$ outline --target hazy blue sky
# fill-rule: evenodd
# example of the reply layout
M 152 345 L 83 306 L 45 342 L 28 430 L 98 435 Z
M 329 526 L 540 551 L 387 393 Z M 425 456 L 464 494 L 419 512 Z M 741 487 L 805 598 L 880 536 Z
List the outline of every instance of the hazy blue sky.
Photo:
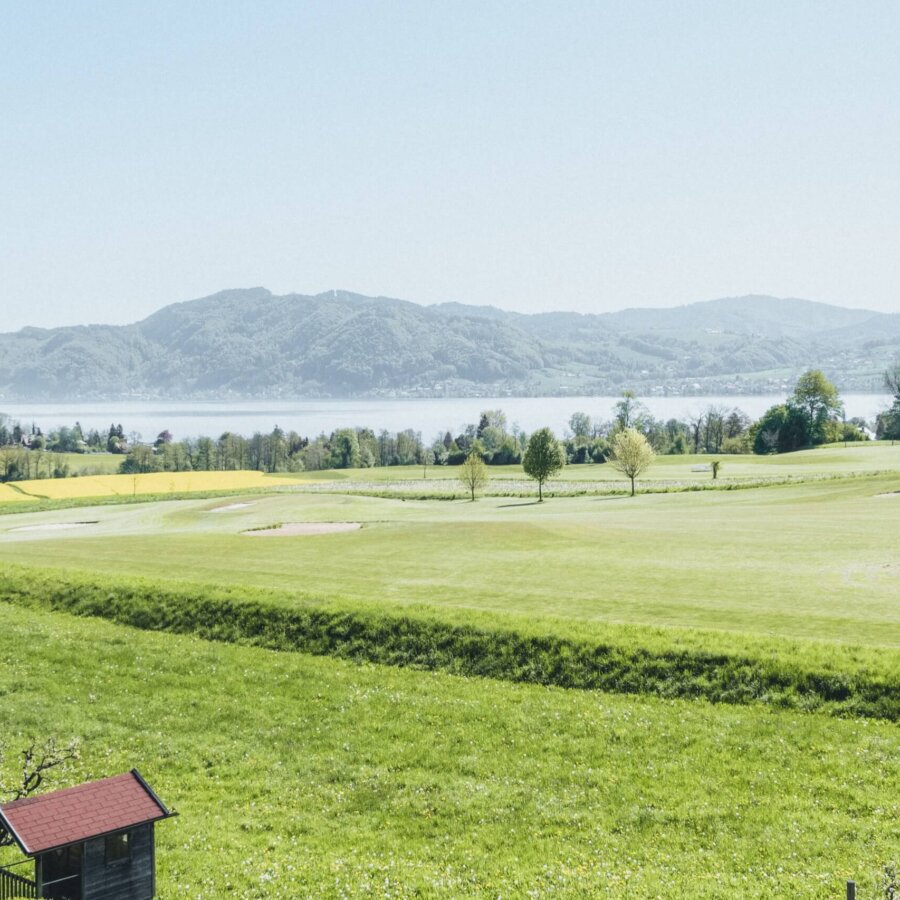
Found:
M 456 300 L 530 311 L 552 308 L 601 311 L 637 305 L 667 306 L 732 294 L 769 293 L 900 312 L 900 4 L 893 2 L 726 2 L 338 2 L 21 2 L 0 6 L 0 331 L 31 325 L 133 321 L 168 303 L 242 285 L 311 293 L 335 287 L 426 302 Z

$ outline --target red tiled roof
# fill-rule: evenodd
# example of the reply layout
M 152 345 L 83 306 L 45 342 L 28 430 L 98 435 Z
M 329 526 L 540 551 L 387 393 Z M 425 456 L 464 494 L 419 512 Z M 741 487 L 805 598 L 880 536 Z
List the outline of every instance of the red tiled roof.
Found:
M 30 855 L 165 818 L 170 813 L 147 786 L 136 770 L 132 772 L 61 790 L 0 805 L 0 826 L 6 826 L 24 852 Z

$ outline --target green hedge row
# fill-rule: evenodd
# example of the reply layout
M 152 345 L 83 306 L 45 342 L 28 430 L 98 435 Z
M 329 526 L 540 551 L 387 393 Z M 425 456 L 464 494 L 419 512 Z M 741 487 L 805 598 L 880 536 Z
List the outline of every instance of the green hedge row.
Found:
M 310 604 L 289 607 L 242 599 L 202 586 L 164 587 L 143 582 L 107 583 L 80 577 L 52 576 L 23 569 L 5 571 L 0 578 L 0 601 L 101 618 L 140 629 L 195 635 L 205 639 L 377 663 L 560 687 L 677 698 L 698 698 L 727 703 L 766 703 L 781 707 L 825 711 L 835 714 L 900 720 L 900 681 L 894 672 L 888 675 L 863 670 L 839 672 L 810 668 L 790 657 L 764 658 L 696 649 L 626 646 L 561 636 L 529 634 L 511 627 L 479 627 L 394 612 L 336 610 Z

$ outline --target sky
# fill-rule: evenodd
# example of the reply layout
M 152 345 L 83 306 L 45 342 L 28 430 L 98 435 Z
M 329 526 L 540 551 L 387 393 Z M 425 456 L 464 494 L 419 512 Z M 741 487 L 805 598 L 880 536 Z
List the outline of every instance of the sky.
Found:
M 334 288 L 429 303 L 455 301 L 529 312 L 559 309 L 600 312 L 635 306 L 661 307 L 750 293 L 801 297 L 848 306 L 900 313 L 900 3 L 822 0 L 559 2 L 341 2 L 32 2 L 9 0 L 0 6 L 0 328 L 136 321 L 165 305 L 235 287 L 265 286 L 276 293 L 316 293 Z

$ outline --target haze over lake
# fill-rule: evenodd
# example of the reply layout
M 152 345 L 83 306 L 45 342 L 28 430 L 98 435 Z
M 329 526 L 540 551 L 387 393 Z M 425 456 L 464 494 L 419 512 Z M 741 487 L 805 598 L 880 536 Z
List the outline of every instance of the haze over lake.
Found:
M 291 401 L 189 402 L 156 401 L 0 404 L 0 411 L 30 429 L 32 422 L 45 431 L 79 422 L 83 429 L 107 430 L 111 424 L 122 424 L 126 434 L 137 432 L 143 440 L 151 440 L 163 430 L 169 430 L 177 440 L 201 435 L 217 437 L 228 430 L 243 435 L 271 431 L 275 425 L 308 436 L 345 427 L 366 427 L 394 432 L 409 428 L 421 432 L 426 441 L 448 430 L 456 434 L 466 423 L 477 423 L 481 410 L 499 408 L 505 411 L 510 427 L 516 425 L 528 432 L 547 425 L 561 436 L 573 412 L 582 411 L 601 420 L 611 418 L 618 397 L 515 397 L 447 398 L 407 400 L 295 400 Z M 782 396 L 760 396 L 639 397 L 654 417 L 684 419 L 713 405 L 731 409 L 736 407 L 756 419 L 769 407 L 786 399 Z M 861 417 L 872 423 L 876 414 L 890 406 L 889 395 L 842 394 L 847 418 Z

